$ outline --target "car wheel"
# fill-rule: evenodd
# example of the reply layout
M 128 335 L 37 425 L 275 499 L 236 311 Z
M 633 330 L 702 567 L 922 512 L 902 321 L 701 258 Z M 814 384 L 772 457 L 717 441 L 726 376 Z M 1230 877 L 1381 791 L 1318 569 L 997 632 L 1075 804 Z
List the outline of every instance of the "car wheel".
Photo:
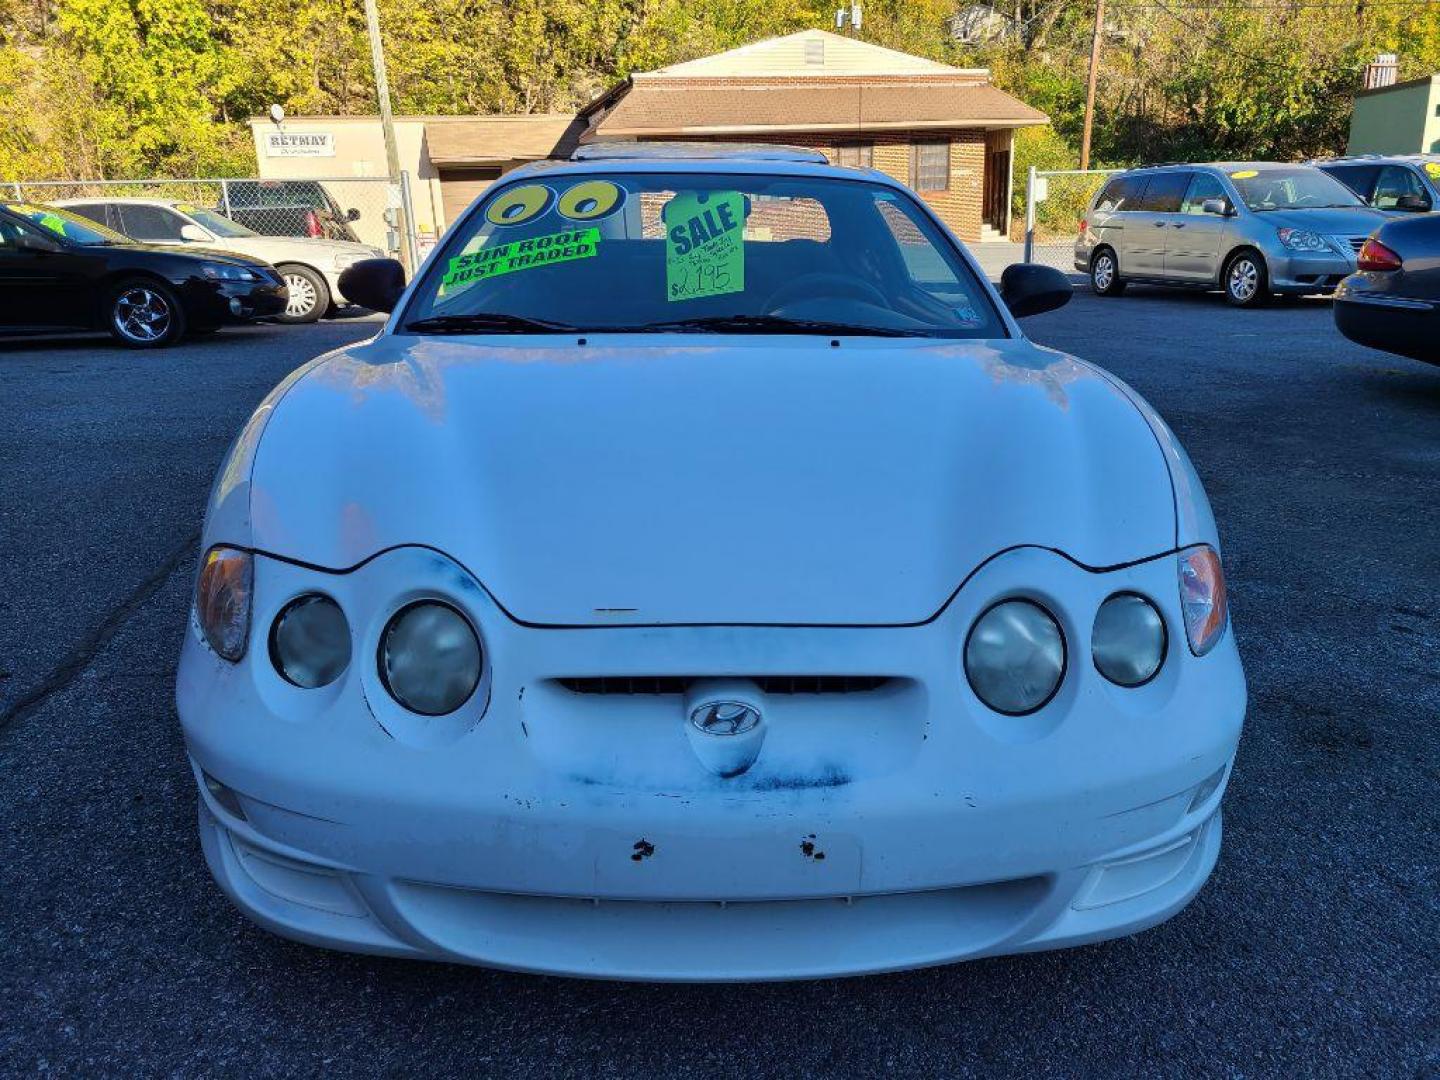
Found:
M 118 341 L 132 348 L 153 348 L 166 346 L 180 339 L 186 333 L 186 321 L 183 308 L 172 290 L 156 281 L 139 279 L 121 282 L 110 292 L 106 310 L 107 328 Z
M 1092 289 L 1099 296 L 1116 296 L 1124 291 L 1126 284 L 1120 277 L 1118 271 L 1118 264 L 1115 254 L 1109 248 L 1101 248 L 1091 257 L 1090 274 Z
M 331 296 L 325 280 L 316 272 L 306 267 L 297 265 L 282 265 L 277 267 L 289 291 L 289 296 L 285 310 L 277 319 L 282 323 L 293 324 L 314 322 L 327 312 L 331 304 Z
M 1226 298 L 1230 304 L 1240 307 L 1257 307 L 1269 300 L 1268 275 L 1264 259 L 1255 252 L 1246 250 L 1237 253 L 1226 266 L 1223 281 Z

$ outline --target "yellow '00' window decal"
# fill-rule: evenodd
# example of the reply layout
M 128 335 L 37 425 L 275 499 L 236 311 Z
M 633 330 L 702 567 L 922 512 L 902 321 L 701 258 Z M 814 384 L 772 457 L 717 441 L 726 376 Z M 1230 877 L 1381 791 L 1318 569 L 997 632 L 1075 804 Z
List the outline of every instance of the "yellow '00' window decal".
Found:
M 1243 170 L 1230 173 L 1231 179 L 1250 179 L 1258 176 L 1258 171 L 1254 170 Z
M 517 225 L 531 220 L 549 208 L 555 194 L 549 187 L 537 184 L 529 184 L 511 189 L 500 194 L 487 207 L 485 215 L 487 220 L 494 225 Z

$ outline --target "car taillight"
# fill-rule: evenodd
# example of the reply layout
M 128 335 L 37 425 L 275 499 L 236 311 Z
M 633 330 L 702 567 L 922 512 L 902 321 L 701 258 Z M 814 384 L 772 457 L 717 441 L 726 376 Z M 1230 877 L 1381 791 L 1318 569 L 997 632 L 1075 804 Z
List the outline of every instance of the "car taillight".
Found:
M 1083 218 L 1079 220 L 1078 229 L 1080 235 L 1085 235 L 1088 229 L 1088 224 L 1087 220 Z
M 313 238 L 319 238 L 323 236 L 323 231 L 317 214 L 312 210 L 307 210 L 304 224 L 306 236 Z
M 1372 237 L 1366 240 L 1357 256 L 1357 267 L 1363 271 L 1393 271 L 1401 269 L 1403 264 L 1400 256 L 1385 245 Z

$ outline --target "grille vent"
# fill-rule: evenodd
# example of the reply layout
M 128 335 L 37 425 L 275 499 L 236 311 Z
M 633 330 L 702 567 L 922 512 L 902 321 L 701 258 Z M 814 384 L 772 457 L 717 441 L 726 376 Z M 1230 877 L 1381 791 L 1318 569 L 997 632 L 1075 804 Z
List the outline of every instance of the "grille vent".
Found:
M 781 695 L 847 694 L 873 692 L 890 682 L 889 677 L 853 675 L 831 676 L 803 675 L 764 675 L 760 676 L 739 676 L 755 683 L 763 693 Z M 706 676 L 602 676 L 598 677 L 568 677 L 555 680 L 573 693 L 592 695 L 683 695 L 692 683 Z

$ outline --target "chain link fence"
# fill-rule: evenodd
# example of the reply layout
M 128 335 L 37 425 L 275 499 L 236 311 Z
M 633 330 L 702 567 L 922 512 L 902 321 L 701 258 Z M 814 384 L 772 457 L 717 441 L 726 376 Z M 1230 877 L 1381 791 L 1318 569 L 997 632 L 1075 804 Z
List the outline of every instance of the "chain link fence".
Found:
M 211 246 L 224 247 L 223 227 L 214 214 L 263 235 L 302 237 L 360 242 L 400 259 L 413 271 L 416 249 L 413 212 L 409 212 L 409 177 L 403 173 L 399 184 L 387 178 L 262 179 L 258 178 L 42 181 L 17 181 L 0 185 L 0 196 L 32 204 L 73 203 L 71 208 L 138 240 L 183 244 L 185 219 L 155 203 L 164 202 L 204 228 L 208 220 L 218 240 Z
M 1075 274 L 1074 249 L 1080 225 L 1094 197 L 1110 176 L 1124 170 L 1116 169 L 1069 170 L 1038 170 L 1030 168 L 1027 178 L 1025 204 L 1026 223 L 1024 261 L 1053 266 L 1067 273 Z

